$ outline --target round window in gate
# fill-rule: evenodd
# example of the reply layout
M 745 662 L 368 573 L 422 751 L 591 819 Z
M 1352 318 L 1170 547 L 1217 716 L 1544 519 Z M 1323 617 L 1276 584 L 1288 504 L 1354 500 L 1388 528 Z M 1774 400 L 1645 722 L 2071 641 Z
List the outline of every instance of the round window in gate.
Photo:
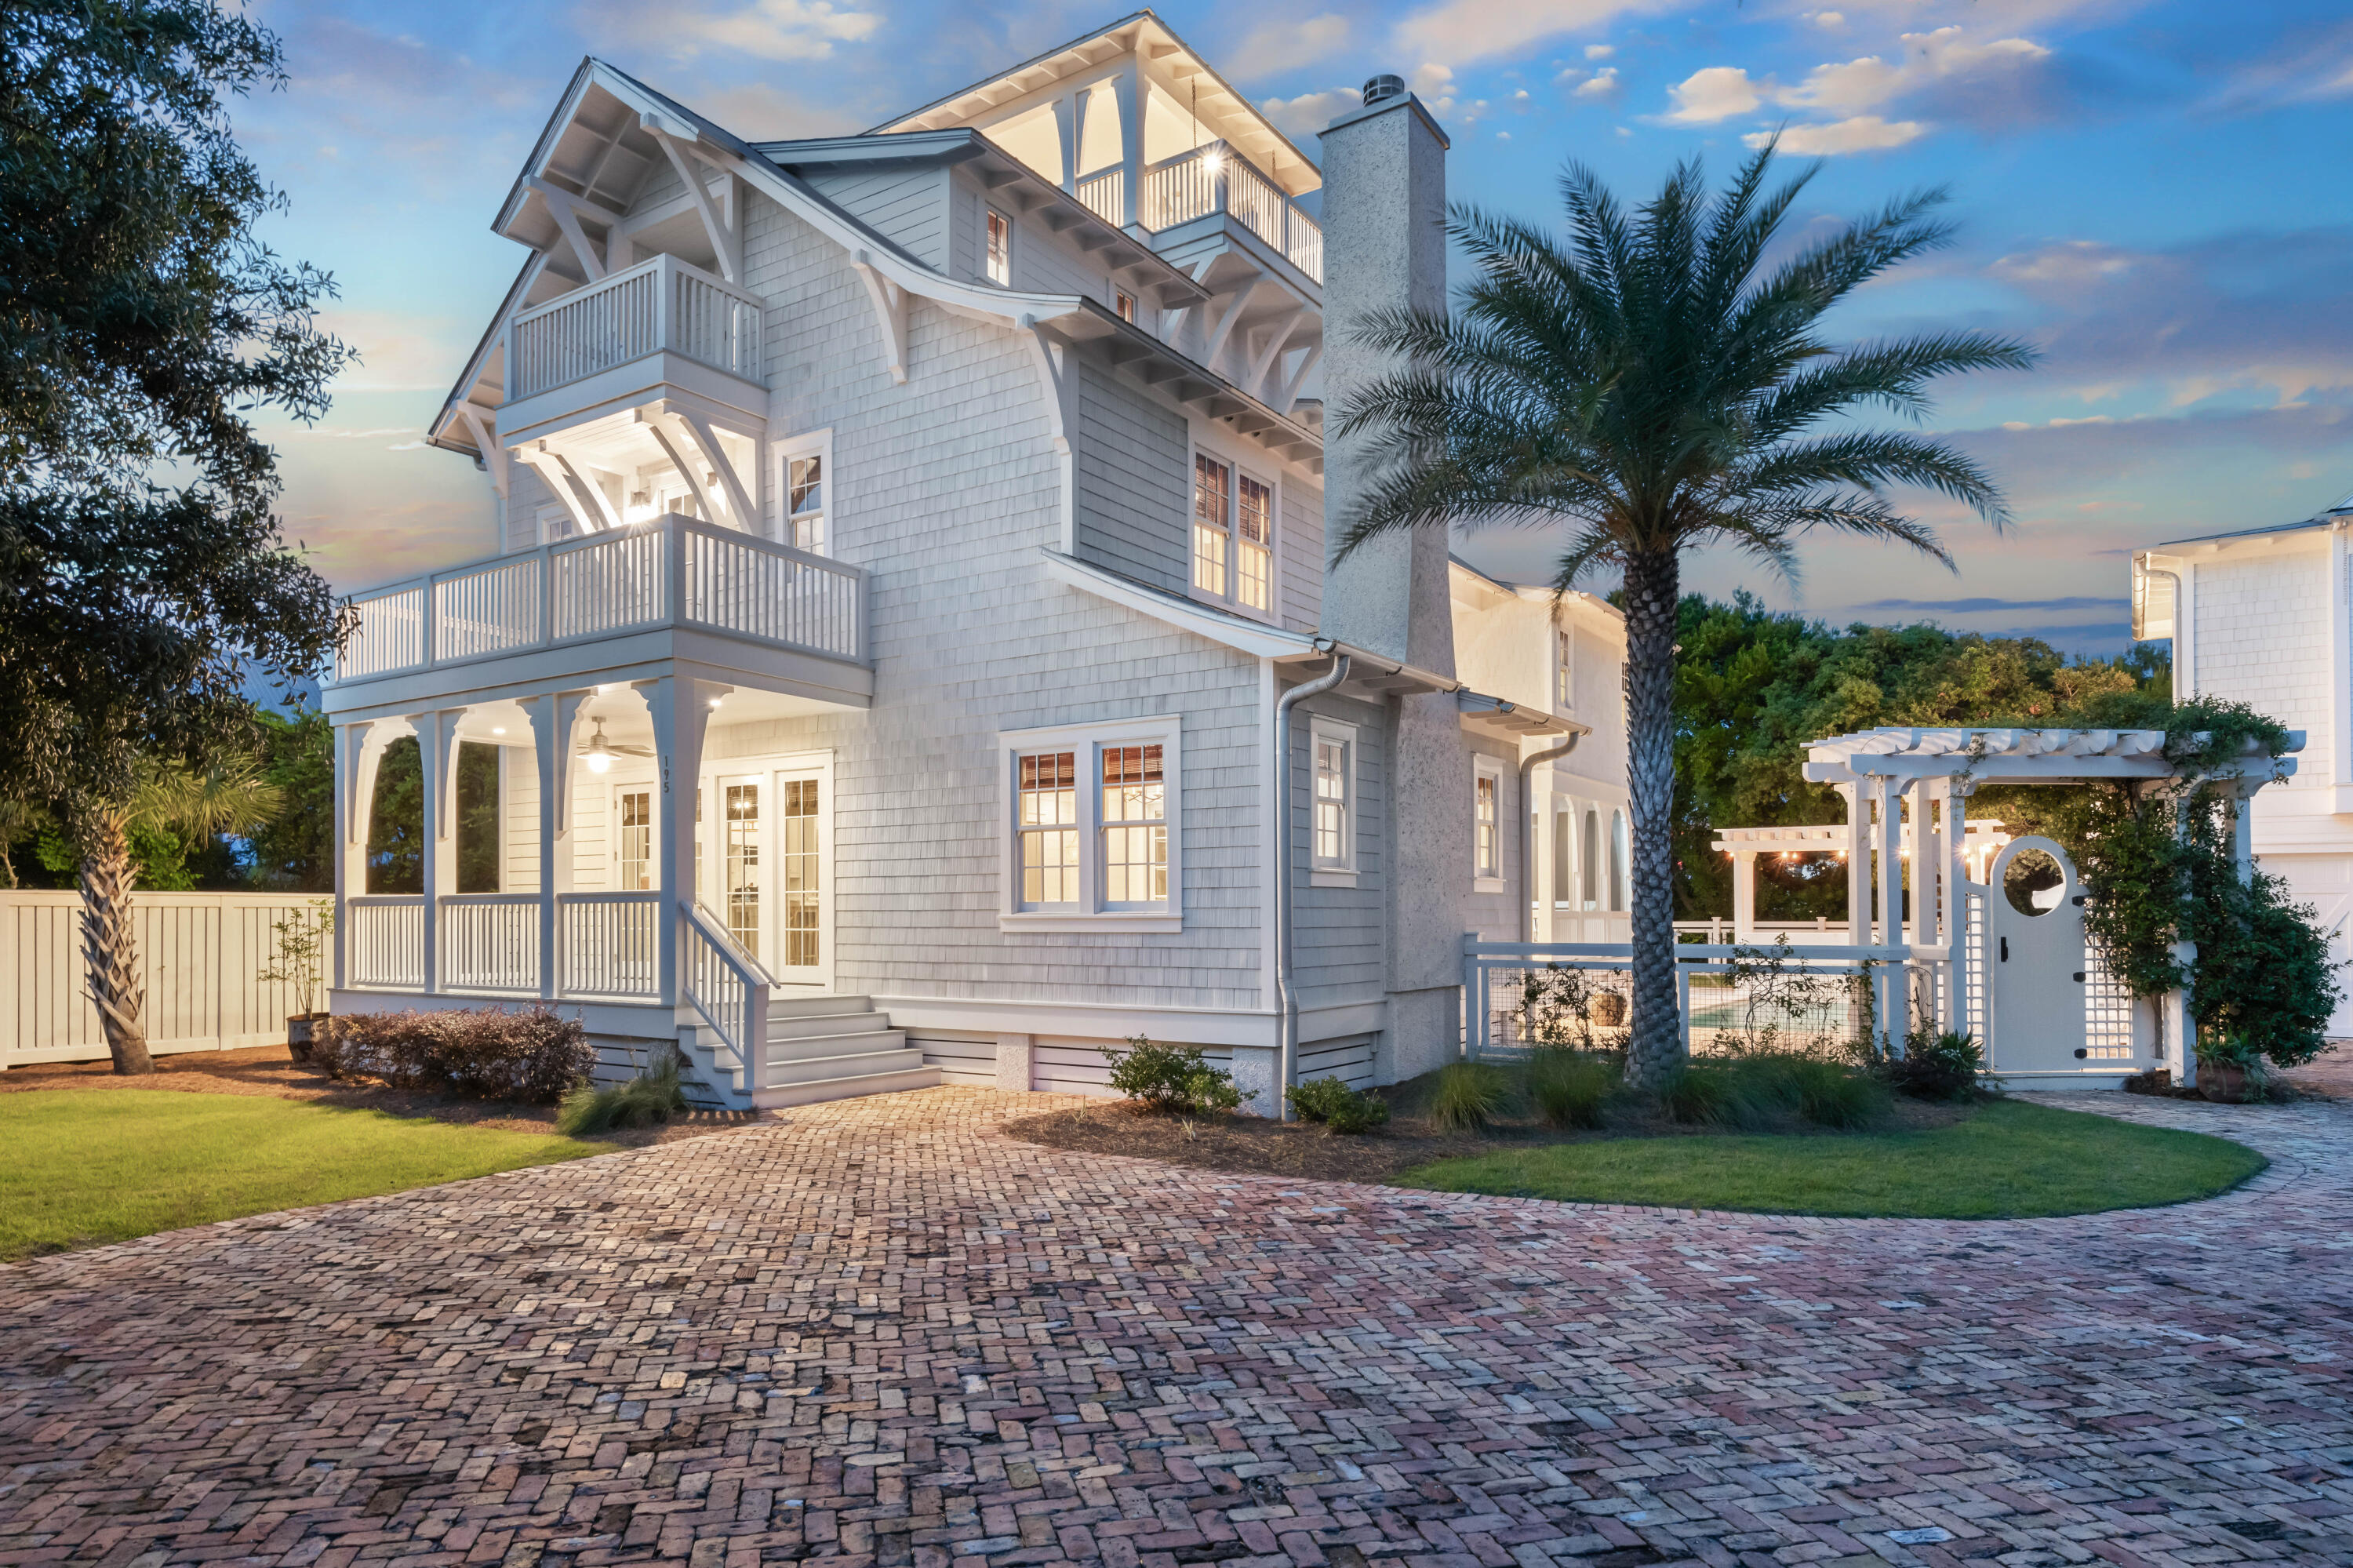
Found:
M 2004 895 L 2012 907 L 2022 915 L 2042 916 L 2057 907 L 2066 891 L 2066 874 L 2058 862 L 2043 850 L 2029 848 L 2014 856 L 2004 870 Z

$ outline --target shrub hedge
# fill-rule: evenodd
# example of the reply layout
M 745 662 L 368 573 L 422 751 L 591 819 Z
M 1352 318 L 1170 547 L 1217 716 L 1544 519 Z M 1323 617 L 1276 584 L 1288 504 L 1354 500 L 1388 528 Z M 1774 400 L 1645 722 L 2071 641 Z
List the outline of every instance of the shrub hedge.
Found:
M 494 1008 L 334 1016 L 314 1046 L 314 1061 L 337 1079 L 373 1078 L 402 1090 L 444 1094 L 464 1098 L 554 1104 L 591 1072 L 596 1057 L 579 1021 L 543 1006 L 512 1012 Z

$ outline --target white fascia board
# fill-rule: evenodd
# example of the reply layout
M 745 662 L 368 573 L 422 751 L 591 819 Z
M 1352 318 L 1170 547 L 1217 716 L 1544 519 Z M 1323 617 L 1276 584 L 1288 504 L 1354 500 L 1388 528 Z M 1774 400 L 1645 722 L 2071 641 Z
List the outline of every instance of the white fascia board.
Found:
M 1314 638 L 1234 617 L 1183 600 L 1052 550 L 1041 549 L 1050 578 L 1148 617 L 1259 658 L 1297 657 L 1317 652 Z

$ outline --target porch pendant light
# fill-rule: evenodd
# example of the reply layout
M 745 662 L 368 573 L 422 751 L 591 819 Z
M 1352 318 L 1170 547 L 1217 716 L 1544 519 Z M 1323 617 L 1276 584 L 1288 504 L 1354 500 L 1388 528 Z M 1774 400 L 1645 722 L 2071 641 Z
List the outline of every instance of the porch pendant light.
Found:
M 592 773 L 601 775 L 607 773 L 616 759 L 616 755 L 609 747 L 603 735 L 601 720 L 597 720 L 596 730 L 589 746 L 583 755 L 583 759 Z

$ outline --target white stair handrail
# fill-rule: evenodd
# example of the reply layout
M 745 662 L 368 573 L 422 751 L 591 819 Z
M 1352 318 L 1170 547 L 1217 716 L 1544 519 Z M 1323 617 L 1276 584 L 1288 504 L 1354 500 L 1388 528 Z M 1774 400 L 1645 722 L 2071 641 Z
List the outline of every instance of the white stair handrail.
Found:
M 766 1026 L 774 978 L 733 940 L 721 923 L 697 903 L 681 902 L 681 980 L 685 1000 L 737 1056 L 746 1095 L 761 1089 L 766 1065 Z

